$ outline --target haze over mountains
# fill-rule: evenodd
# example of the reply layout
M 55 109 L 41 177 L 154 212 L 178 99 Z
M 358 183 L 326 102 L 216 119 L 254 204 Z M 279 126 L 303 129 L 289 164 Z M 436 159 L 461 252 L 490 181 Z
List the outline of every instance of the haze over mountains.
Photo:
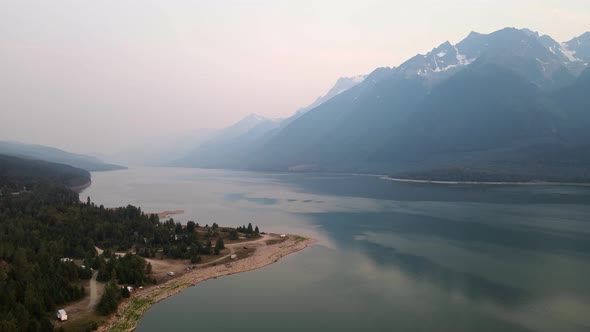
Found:
M 586 176 L 589 164 L 590 136 L 585 130 L 590 124 L 590 103 L 584 95 L 590 88 L 590 32 L 561 44 L 548 36 L 525 29 L 506 28 L 486 35 L 473 32 L 455 45 L 445 42 L 424 55 L 417 55 L 395 68 L 379 68 L 348 87 L 328 95 L 319 104 L 310 106 L 290 119 L 281 121 L 262 120 L 242 135 L 216 139 L 202 144 L 174 165 L 194 167 L 237 168 L 260 170 L 303 170 L 392 173 L 421 170 L 430 171 L 456 167 L 508 173 L 530 173 L 541 178 L 558 170 L 574 176 Z
M 73 167 L 80 168 L 90 172 L 95 171 L 107 171 L 121 169 L 125 169 L 125 167 L 117 165 L 105 163 L 95 157 L 79 154 L 69 152 L 56 148 L 33 144 L 27 144 L 16 142 L 4 141 L 0 141 L 0 154 L 10 156 L 32 160 L 40 160 L 53 163 L 69 165 Z
M 174 161 L 172 165 L 176 166 L 191 167 L 197 165 L 200 167 L 221 167 L 218 165 L 230 165 L 239 160 L 247 159 L 262 142 L 272 139 L 274 135 L 281 131 L 290 124 L 310 110 L 320 105 L 341 93 L 362 82 L 366 76 L 360 75 L 359 76 L 339 78 L 333 87 L 328 91 L 326 95 L 318 97 L 313 103 L 296 111 L 294 115 L 285 119 L 270 119 L 258 114 L 251 114 L 233 125 L 219 131 L 208 140 L 200 144 L 184 157 Z

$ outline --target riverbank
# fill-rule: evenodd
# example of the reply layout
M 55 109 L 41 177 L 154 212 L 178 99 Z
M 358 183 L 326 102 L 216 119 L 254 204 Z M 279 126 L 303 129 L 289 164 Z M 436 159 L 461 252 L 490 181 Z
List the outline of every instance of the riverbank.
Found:
M 506 185 L 529 186 L 542 186 L 540 185 L 549 186 L 549 185 L 556 186 L 590 186 L 590 183 L 578 183 L 556 182 L 537 181 L 521 182 L 504 182 L 500 181 L 496 182 L 468 181 L 457 181 L 435 180 L 408 179 L 404 178 L 397 178 L 386 176 L 382 176 L 381 179 L 389 181 L 399 182 L 414 183 L 439 184 L 460 185 L 460 184 L 479 185 Z
M 210 279 L 261 268 L 276 262 L 281 258 L 304 249 L 317 241 L 294 235 L 289 235 L 283 240 L 270 237 L 255 243 L 243 243 L 251 247 L 253 244 L 256 251 L 244 258 L 226 263 L 193 270 L 159 285 L 144 289 L 132 294 L 131 298 L 120 304 L 116 313 L 100 327 L 98 331 L 120 332 L 125 331 L 134 331 L 141 317 L 151 306 L 160 301 L 179 293 L 189 287 Z

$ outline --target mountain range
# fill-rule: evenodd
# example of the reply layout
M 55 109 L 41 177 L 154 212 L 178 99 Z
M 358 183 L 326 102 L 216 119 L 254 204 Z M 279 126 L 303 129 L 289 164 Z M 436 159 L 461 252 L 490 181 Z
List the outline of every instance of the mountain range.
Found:
M 219 165 L 233 165 L 235 161 L 247 159 L 261 143 L 271 139 L 277 134 L 294 121 L 313 109 L 341 93 L 362 82 L 366 76 L 361 75 L 352 77 L 342 77 L 338 79 L 333 87 L 323 96 L 318 97 L 313 103 L 296 111 L 291 117 L 284 119 L 272 119 L 256 114 L 251 114 L 234 124 L 217 132 L 209 139 L 200 144 L 184 157 L 174 162 L 174 166 L 190 167 L 194 166 L 203 167 L 222 167 Z
M 438 172 L 442 169 L 456 168 L 508 174 L 521 174 L 536 179 L 555 179 L 556 174 L 561 174 L 569 180 L 590 177 L 590 135 L 586 129 L 590 123 L 590 103 L 585 95 L 590 89 L 590 32 L 560 44 L 552 38 L 527 29 L 506 28 L 489 34 L 472 33 L 455 45 L 445 42 L 424 55 L 417 55 L 396 67 L 378 68 L 349 86 L 339 89 L 286 120 L 278 121 L 264 120 L 233 138 L 221 136 L 200 145 L 175 165 L 189 167 L 236 168 L 258 170 L 302 170 L 399 174 L 410 172 Z
M 97 171 L 108 171 L 122 169 L 127 167 L 105 163 L 95 157 L 68 152 L 57 148 L 34 144 L 26 144 L 18 142 L 6 141 L 0 141 L 0 154 L 17 157 L 25 159 L 40 160 L 48 162 L 67 165 L 85 170 L 90 172 Z

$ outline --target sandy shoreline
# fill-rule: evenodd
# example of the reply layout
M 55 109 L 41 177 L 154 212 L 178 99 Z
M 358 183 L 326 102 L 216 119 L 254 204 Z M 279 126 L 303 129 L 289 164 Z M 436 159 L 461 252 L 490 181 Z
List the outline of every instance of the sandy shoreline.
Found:
M 252 255 L 246 258 L 232 262 L 230 268 L 223 264 L 200 269 L 196 269 L 183 275 L 159 285 L 151 287 L 133 294 L 131 298 L 120 304 L 116 314 L 111 317 L 106 323 L 99 327 L 98 331 L 133 331 L 136 327 L 143 313 L 156 303 L 169 297 L 179 293 L 189 287 L 210 279 L 242 272 L 250 271 L 261 268 L 276 262 L 283 257 L 304 249 L 316 241 L 312 239 L 305 238 L 293 235 L 289 235 L 285 241 L 268 245 L 264 243 L 260 243 Z
M 434 180 L 405 179 L 403 178 L 395 178 L 387 176 L 384 176 L 380 178 L 388 181 L 401 182 L 416 183 L 439 184 L 450 184 L 455 185 L 462 184 L 485 185 L 506 185 L 529 186 L 551 185 L 558 186 L 590 186 L 590 183 L 571 183 L 551 182 L 541 181 L 519 182 L 505 182 L 501 181 L 495 182 L 471 181 L 456 181 Z
M 185 213 L 185 210 L 165 210 L 167 211 L 157 212 L 147 212 L 144 214 L 149 215 L 156 215 L 161 219 L 168 219 L 172 217 L 174 215 L 180 215 Z

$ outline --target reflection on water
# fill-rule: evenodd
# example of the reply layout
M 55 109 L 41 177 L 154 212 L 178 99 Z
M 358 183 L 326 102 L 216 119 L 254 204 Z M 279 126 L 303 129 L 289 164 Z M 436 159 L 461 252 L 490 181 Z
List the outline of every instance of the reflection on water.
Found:
M 300 174 L 270 174 L 227 171 L 147 168 L 93 174 L 93 185 L 81 196 L 90 195 L 95 202 L 109 206 L 131 203 L 150 211 L 181 209 L 187 211 L 179 220 L 238 225 L 251 222 L 268 231 L 297 233 L 317 237 L 319 244 L 264 269 L 208 281 L 158 304 L 147 313 L 140 323 L 139 331 L 214 329 L 221 331 L 239 329 L 330 331 L 368 330 L 379 331 L 590 331 L 590 259 L 590 189 L 574 187 L 547 187 L 455 186 L 397 183 L 371 176 Z

